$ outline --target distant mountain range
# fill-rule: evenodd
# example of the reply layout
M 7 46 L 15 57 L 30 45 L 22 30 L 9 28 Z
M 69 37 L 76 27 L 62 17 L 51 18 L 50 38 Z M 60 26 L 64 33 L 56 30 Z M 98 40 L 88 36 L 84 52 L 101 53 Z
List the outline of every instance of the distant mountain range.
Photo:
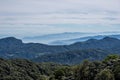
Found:
M 105 35 L 99 35 L 95 36 L 90 36 L 78 38 L 71 39 L 65 40 L 60 40 L 54 41 L 48 44 L 55 45 L 68 45 L 72 44 L 76 42 L 80 42 L 85 41 L 91 39 L 98 39 L 99 40 L 104 38 L 105 37 L 107 36 Z M 116 35 L 106 35 L 109 37 L 120 39 L 120 34 Z
M 71 39 L 81 37 L 93 35 L 96 33 L 87 33 L 75 32 L 71 33 L 73 32 L 67 32 L 63 33 L 51 34 L 38 36 L 30 37 L 24 37 L 22 40 L 25 42 L 34 42 L 41 43 L 48 44 L 54 41 L 61 40 Z
M 24 40 L 22 41 L 26 43 L 31 42 L 40 43 L 52 45 L 65 45 L 73 43 L 80 41 L 84 41 L 92 38 L 95 36 L 97 37 L 98 36 L 102 36 L 103 34 L 103 37 L 102 38 L 109 35 L 116 35 L 120 34 L 120 32 L 104 32 L 94 33 L 90 33 L 76 32 L 64 32 L 66 33 L 62 33 L 50 34 L 38 36 L 35 36 L 31 37 L 33 36 L 27 37 L 25 37 L 21 40 Z
M 104 38 L 99 40 L 95 39 L 90 39 L 86 41 L 82 42 L 77 42 L 73 44 L 69 45 L 60 45 L 62 46 L 54 45 L 49 45 L 37 43 L 23 43 L 22 40 L 14 38 L 15 37 L 9 37 L 1 39 L 0 40 L 0 57 L 5 58 L 21 58 L 30 59 L 34 61 L 43 62 L 55 62 L 65 64 L 76 64 L 80 62 L 85 59 L 96 60 L 101 60 L 101 59 L 109 54 L 115 53 L 116 54 L 120 54 L 120 40 L 115 38 L 108 37 L 104 37 Z

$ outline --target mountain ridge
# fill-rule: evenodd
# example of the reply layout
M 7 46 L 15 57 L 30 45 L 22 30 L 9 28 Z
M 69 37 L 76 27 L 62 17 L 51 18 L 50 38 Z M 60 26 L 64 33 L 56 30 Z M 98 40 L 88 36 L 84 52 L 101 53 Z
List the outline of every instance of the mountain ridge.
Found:
M 111 37 L 105 37 L 105 38 L 98 40 L 97 39 L 89 39 L 89 40 L 83 42 L 78 42 L 70 45 L 64 45 L 62 46 L 62 45 L 46 45 L 46 44 L 40 44 L 40 43 L 23 43 L 22 40 L 19 39 L 17 39 L 13 37 L 8 37 L 8 38 L 0 39 L 0 57 L 3 57 L 3 58 L 23 58 L 23 59 L 31 59 L 31 60 L 35 60 L 41 57 L 41 56 L 46 56 L 47 57 L 49 54 L 50 56 L 55 57 L 56 55 L 58 55 L 57 59 L 58 58 L 58 62 L 59 62 L 59 58 L 61 60 L 61 59 L 64 58 L 64 60 L 70 60 L 70 59 L 68 59 L 69 57 L 67 57 L 68 54 L 70 56 L 70 55 L 73 55 L 75 51 L 79 51 L 77 53 L 78 56 L 80 54 L 81 55 L 81 53 L 85 55 L 83 57 L 85 57 L 89 53 L 90 56 L 91 54 L 96 52 L 96 54 L 93 55 L 91 57 L 95 56 L 97 53 L 98 52 L 98 54 L 101 54 L 99 56 L 102 56 L 102 55 L 107 56 L 108 54 L 111 54 L 111 53 L 117 53 L 118 54 L 120 53 L 120 40 L 115 38 L 111 38 Z M 82 61 L 83 59 L 81 57 L 79 61 Z M 62 54 L 61 56 L 63 56 L 62 58 L 60 58 L 60 56 L 59 55 Z M 106 51 L 103 53 L 103 52 L 98 51 L 101 50 L 101 51 Z M 79 58 L 77 58 L 77 56 L 75 56 L 76 58 L 79 59 Z M 66 55 L 66 57 L 64 57 L 64 55 Z M 63 61 L 63 65 L 65 62 Z M 93 50 L 90 52 L 90 50 Z M 48 61 L 51 61 L 48 59 Z M 70 55 L 68 53 L 70 53 Z M 94 57 L 95 59 L 97 59 Z M 8 42 L 10 42 L 8 43 Z M 3 44 L 3 43 L 5 43 Z M 85 51 L 87 51 L 85 52 Z M 104 53 L 106 53 L 104 54 Z M 65 58 L 67 58 L 65 59 Z M 84 58 L 84 59 L 86 59 Z M 17 42 L 18 42 L 18 43 Z M 90 53 L 89 52 L 90 52 Z M 86 53 L 87 53 L 87 54 Z M 53 56 L 52 55 L 53 55 Z M 42 60 L 42 59 L 41 59 Z M 38 60 L 39 61 L 39 60 Z M 44 60 L 43 60 L 44 61 Z M 79 63 L 79 62 L 78 63 Z
M 60 40 L 54 41 L 48 44 L 57 45 L 68 45 L 72 44 L 76 42 L 81 42 L 91 39 L 98 39 L 98 40 L 102 39 L 107 36 L 110 37 L 120 39 L 120 34 L 116 34 L 118 35 L 102 35 L 90 36 L 77 38 L 65 40 Z

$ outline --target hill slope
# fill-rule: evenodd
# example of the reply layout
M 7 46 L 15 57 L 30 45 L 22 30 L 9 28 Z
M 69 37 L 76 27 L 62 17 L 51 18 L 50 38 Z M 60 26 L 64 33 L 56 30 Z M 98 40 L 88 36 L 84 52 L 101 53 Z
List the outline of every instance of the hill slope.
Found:
M 107 36 L 105 35 L 98 35 L 96 36 L 90 36 L 77 38 L 64 40 L 59 40 L 51 42 L 50 44 L 55 45 L 68 45 L 72 44 L 76 42 L 81 42 L 91 39 L 95 39 L 99 40 L 104 38 L 105 37 Z M 108 37 L 120 39 L 120 34 L 116 34 L 118 35 L 107 35 Z
M 74 60 L 74 58 L 78 59 L 80 59 L 75 63 L 81 62 L 81 60 L 86 59 L 86 58 L 83 57 L 85 57 L 89 54 L 90 55 L 91 55 L 90 57 L 86 57 L 89 59 L 91 57 L 92 59 L 96 59 L 100 60 L 101 58 L 101 56 L 113 53 L 120 53 L 120 40 L 115 38 L 106 37 L 102 39 L 98 40 L 94 39 L 90 39 L 86 41 L 82 42 L 78 42 L 70 45 L 57 46 L 41 44 L 37 43 L 24 43 L 20 40 L 13 37 L 10 37 L 6 38 L 0 39 L 0 57 L 7 58 L 20 58 L 36 60 L 37 58 L 39 62 L 40 60 L 43 61 L 41 57 L 42 55 L 47 57 L 48 58 L 47 56 L 49 55 L 53 57 L 54 55 L 54 58 L 57 54 L 58 57 L 53 59 L 49 58 L 48 61 L 50 60 L 51 61 L 56 60 L 58 62 L 62 63 L 63 62 L 63 64 L 66 63 L 68 64 L 69 63 L 73 60 Z M 93 56 L 96 56 L 98 52 L 99 55 L 100 53 L 99 59 L 97 56 L 96 58 Z M 80 58 L 78 55 L 80 55 L 81 56 L 81 53 L 85 55 L 82 56 L 83 58 Z M 76 55 L 73 59 L 72 57 L 71 57 L 72 59 L 69 59 L 69 56 L 75 56 L 73 55 Z M 105 52 L 100 52 L 99 50 L 103 51 Z M 77 55 L 76 54 L 76 50 L 77 51 Z M 56 59 L 60 60 L 58 61 Z M 38 59 L 38 58 L 39 58 L 41 59 Z M 72 62 L 71 64 L 73 64 Z M 62 60 L 63 58 L 63 61 Z
M 63 64 L 71 65 L 78 64 L 84 60 L 87 59 L 91 61 L 100 60 L 101 60 L 108 55 L 108 52 L 110 55 L 110 52 L 104 50 L 96 49 L 84 49 L 86 50 L 81 50 L 69 51 L 61 53 L 51 54 L 46 54 L 32 60 L 35 62 L 51 62 Z
M 87 60 L 83 61 L 80 65 L 69 66 L 67 65 L 63 65 L 52 63 L 35 63 L 27 60 L 19 59 L 10 60 L 2 59 L 0 57 L 0 80 L 120 80 L 120 56 L 116 55 L 110 55 L 107 57 L 102 61 L 94 61 L 92 62 Z

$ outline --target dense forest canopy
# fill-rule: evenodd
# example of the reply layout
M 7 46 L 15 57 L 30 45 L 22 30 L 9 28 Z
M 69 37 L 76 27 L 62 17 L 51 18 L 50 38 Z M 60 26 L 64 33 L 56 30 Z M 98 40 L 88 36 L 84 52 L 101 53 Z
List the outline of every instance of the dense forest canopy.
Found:
M 77 65 L 70 66 L 68 65 L 64 65 L 52 63 L 37 63 L 23 59 L 10 59 L 12 60 L 4 59 L 0 58 L 0 80 L 120 80 L 120 56 L 118 55 L 108 55 L 104 60 L 100 61 L 93 61 L 93 62 L 86 60 L 84 60 L 81 64 Z

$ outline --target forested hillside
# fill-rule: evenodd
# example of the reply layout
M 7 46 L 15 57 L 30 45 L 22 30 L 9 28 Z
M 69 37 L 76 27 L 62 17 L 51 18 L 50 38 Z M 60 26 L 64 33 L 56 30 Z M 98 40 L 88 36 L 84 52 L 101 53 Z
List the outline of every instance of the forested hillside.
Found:
M 57 46 L 43 44 L 37 43 L 23 43 L 22 40 L 14 38 L 15 37 L 8 37 L 6 38 L 0 39 L 0 57 L 8 59 L 12 59 L 16 58 L 27 59 L 32 60 L 36 62 L 52 62 L 66 64 L 77 64 L 84 60 L 85 59 L 91 60 L 92 61 L 97 60 L 101 60 L 105 57 L 110 54 L 119 54 L 120 52 L 120 40 L 115 38 L 106 37 L 102 39 L 98 40 L 94 39 L 90 39 L 86 41 L 82 42 L 78 42 L 70 45 L 62 45 L 64 46 L 56 45 Z
M 91 61 L 101 60 L 105 57 L 110 54 L 110 52 L 100 49 L 86 49 L 84 50 L 80 50 L 68 51 L 60 53 L 52 54 L 46 54 L 42 55 L 39 57 L 32 59 L 34 62 L 53 62 L 63 64 L 71 65 L 78 64 L 84 60 L 85 59 L 87 59 Z
M 116 55 L 109 55 L 109 56 L 104 59 L 105 60 L 99 61 L 95 61 L 91 62 L 87 60 L 84 60 L 81 64 L 72 66 L 56 64 L 54 63 L 35 63 L 31 61 L 20 59 L 15 59 L 9 60 L 0 58 L 0 80 L 120 80 L 120 56 Z

